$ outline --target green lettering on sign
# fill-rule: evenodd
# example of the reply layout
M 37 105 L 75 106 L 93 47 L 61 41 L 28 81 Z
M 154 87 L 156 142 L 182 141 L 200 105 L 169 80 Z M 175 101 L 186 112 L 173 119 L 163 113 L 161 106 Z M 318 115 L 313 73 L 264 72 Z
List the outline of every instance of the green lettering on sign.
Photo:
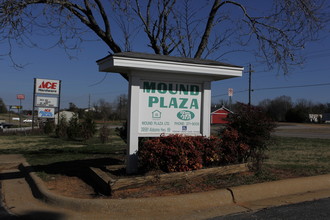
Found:
M 150 96 L 149 95 L 148 107 L 153 107 L 153 104 L 160 102 L 159 101 L 158 97 Z
M 196 96 L 200 94 L 200 87 L 197 85 L 178 84 L 159 82 L 161 83 L 144 81 L 143 84 L 143 93 L 156 93 L 156 91 L 160 94 L 164 94 L 168 93 L 173 95 L 177 94 L 182 95 L 192 95 Z
M 154 82 L 144 82 L 143 85 L 143 92 L 146 93 L 146 92 L 148 93 L 152 92 L 150 93 L 155 93 L 156 87 L 156 83 Z
M 174 108 L 178 108 L 177 99 L 175 98 L 171 98 L 169 105 L 169 108 L 173 107 Z
M 180 104 L 179 108 L 183 109 L 187 109 L 188 107 L 187 108 L 186 104 L 188 100 L 188 98 L 180 98 L 181 103 Z
M 194 108 L 197 109 L 199 108 L 197 99 L 192 99 L 191 106 L 190 104 L 190 109 Z

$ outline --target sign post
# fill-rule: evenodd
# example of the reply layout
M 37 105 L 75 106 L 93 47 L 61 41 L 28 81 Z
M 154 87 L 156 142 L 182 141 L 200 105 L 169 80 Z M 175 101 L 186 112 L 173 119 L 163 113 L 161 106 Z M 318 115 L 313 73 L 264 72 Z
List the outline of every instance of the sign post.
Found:
M 137 172 L 138 166 L 138 160 L 137 156 L 139 137 L 157 137 L 161 135 L 177 134 L 188 135 L 195 135 L 210 136 L 210 130 L 211 87 L 211 81 L 226 79 L 241 76 L 244 68 L 241 67 L 208 60 L 200 60 L 188 58 L 174 57 L 140 53 L 124 52 L 108 56 L 102 59 L 97 61 L 100 71 L 105 72 L 115 72 L 126 75 L 129 80 L 129 92 L 128 139 L 127 164 L 126 169 L 127 173 L 133 173 Z
M 60 98 L 61 80 L 41 79 L 34 78 L 34 83 L 33 105 L 32 122 L 32 130 L 34 127 L 35 107 L 38 107 L 38 118 L 55 118 L 55 108 L 57 108 L 59 113 L 60 103 Z M 40 95 L 41 94 L 43 96 L 36 96 L 36 94 Z
M 229 107 L 231 110 L 232 102 L 232 97 L 234 92 L 233 88 L 228 88 L 228 92 L 229 102 Z
M 21 127 L 21 121 L 22 123 L 21 116 L 22 102 L 22 100 L 25 100 L 25 95 L 23 94 L 17 94 L 17 98 L 19 101 L 19 105 L 20 107 L 16 109 L 18 109 L 19 119 L 19 127 Z

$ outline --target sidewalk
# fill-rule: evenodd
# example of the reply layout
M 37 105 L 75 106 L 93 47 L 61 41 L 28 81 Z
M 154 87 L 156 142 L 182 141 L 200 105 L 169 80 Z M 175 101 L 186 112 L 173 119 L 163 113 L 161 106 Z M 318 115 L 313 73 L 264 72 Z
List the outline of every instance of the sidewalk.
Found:
M 70 198 L 55 194 L 48 190 L 40 179 L 32 172 L 22 172 L 23 166 L 20 170 L 16 168 L 19 163 L 27 165 L 23 157 L 16 155 L 0 155 L 0 167 L 3 171 L 0 175 L 0 179 L 2 186 L 2 198 L 4 203 L 9 211 L 14 214 L 21 217 L 34 217 L 38 219 L 147 219 L 205 219 L 234 213 L 252 211 L 274 206 L 330 197 L 330 174 L 319 176 L 291 179 L 230 188 L 200 193 L 195 193 L 183 195 L 135 199 L 82 199 Z

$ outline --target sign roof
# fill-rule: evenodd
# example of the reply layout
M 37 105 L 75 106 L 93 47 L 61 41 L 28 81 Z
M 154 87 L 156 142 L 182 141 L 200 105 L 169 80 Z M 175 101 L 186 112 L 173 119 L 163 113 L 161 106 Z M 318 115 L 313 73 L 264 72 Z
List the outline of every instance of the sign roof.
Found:
M 243 67 L 234 65 L 211 60 L 196 59 L 153 54 L 130 52 L 122 52 L 120 53 L 115 53 L 96 61 L 99 66 L 99 70 L 102 72 L 116 72 L 120 73 L 127 74 L 133 70 L 141 70 L 150 72 L 163 73 L 177 73 L 193 75 L 207 76 L 212 78 L 212 80 L 218 80 L 235 77 L 242 76 Z

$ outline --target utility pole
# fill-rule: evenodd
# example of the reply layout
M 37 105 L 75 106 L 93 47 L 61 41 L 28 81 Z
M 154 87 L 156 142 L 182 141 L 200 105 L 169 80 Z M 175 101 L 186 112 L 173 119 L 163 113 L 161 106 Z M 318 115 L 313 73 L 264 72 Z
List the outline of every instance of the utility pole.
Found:
M 248 104 L 250 107 L 251 103 L 251 93 L 253 90 L 251 88 L 251 76 L 253 71 L 252 70 L 251 64 L 249 64 L 249 99 Z
M 91 104 L 91 95 L 89 93 L 88 106 L 88 110 L 90 110 L 91 106 L 90 102 Z
M 121 118 L 122 112 L 122 98 L 120 95 L 119 100 L 119 118 L 120 122 L 121 120 L 122 116 Z

